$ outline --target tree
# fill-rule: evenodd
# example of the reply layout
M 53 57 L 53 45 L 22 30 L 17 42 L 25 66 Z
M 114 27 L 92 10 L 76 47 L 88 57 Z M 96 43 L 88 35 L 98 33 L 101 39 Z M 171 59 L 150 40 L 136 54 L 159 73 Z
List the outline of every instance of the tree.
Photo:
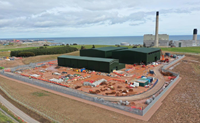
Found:
M 116 46 L 119 47 L 120 47 L 120 45 Z
M 95 48 L 95 45 L 93 45 L 92 48 Z

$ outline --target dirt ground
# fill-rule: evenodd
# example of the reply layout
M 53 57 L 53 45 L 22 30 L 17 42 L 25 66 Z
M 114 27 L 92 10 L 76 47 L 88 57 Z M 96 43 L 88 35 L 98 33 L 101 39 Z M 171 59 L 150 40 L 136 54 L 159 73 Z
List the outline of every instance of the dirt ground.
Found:
M 32 57 L 31 57 L 20 59 L 15 60 L 11 61 L 4 60 L 0 60 L 0 65 L 1 67 L 10 68 L 21 65 L 26 65 L 32 63 L 40 62 L 42 61 L 53 60 L 57 58 L 58 56 L 63 55 L 72 55 L 79 56 L 79 51 L 77 51 L 73 52 L 64 54 L 48 55 L 43 55 Z
M 16 98 L 34 107 L 39 110 L 44 112 L 50 116 L 58 119 L 62 122 L 67 122 L 72 121 L 70 122 L 85 123 L 94 123 L 92 122 L 99 123 L 105 122 L 114 123 L 132 123 L 130 122 L 139 123 L 145 122 L 140 120 L 135 119 L 113 112 L 96 107 L 66 98 L 47 92 L 28 86 L 22 84 L 16 83 L 13 81 L 5 80 L 1 79 L 0 85 L 5 88 L 8 92 Z M 200 122 L 200 88 L 199 90 L 200 84 L 200 76 L 199 74 L 200 70 L 199 63 L 194 62 L 184 61 L 174 68 L 172 71 L 179 73 L 182 79 L 174 89 L 170 93 L 165 99 L 160 107 L 148 122 L 151 123 L 165 122 L 166 123 L 174 122 L 183 123 L 189 123 L 187 122 L 195 123 Z M 200 57 L 192 56 L 188 56 L 183 60 L 191 60 L 200 61 Z M 40 94 L 34 94 L 38 92 Z M 39 96 L 44 95 L 46 96 Z

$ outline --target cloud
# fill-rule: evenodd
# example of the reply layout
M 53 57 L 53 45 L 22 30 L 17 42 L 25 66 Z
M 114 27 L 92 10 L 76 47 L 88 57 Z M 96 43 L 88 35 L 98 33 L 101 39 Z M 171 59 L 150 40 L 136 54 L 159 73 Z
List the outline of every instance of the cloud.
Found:
M 194 0 L 190 2 L 186 0 L 179 1 L 169 0 L 162 0 L 162 2 L 158 0 L 152 0 L 150 3 L 149 0 L 125 0 L 103 0 L 99 1 L 89 0 L 47 0 L 34 0 L 30 1 L 24 0 L 0 0 L 0 29 L 5 29 L 14 32 L 15 29 L 25 30 L 29 29 L 30 32 L 35 30 L 39 31 L 50 30 L 65 28 L 72 28 L 76 30 L 85 28 L 100 27 L 108 26 L 110 28 L 114 26 L 118 27 L 119 25 L 124 26 L 128 26 L 129 28 L 141 26 L 151 23 L 155 22 L 155 12 L 160 10 L 160 21 L 170 20 L 169 18 L 173 19 L 174 15 L 181 16 L 182 14 L 187 15 L 194 13 L 194 11 L 200 11 L 200 4 L 197 4 L 199 0 Z M 189 19 L 195 19 L 194 17 Z

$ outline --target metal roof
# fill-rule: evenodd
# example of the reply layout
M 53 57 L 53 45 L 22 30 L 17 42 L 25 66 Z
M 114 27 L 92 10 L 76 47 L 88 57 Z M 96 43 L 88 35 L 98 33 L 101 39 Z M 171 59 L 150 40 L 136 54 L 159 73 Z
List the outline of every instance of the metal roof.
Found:
M 129 49 L 124 49 L 119 51 L 132 51 L 146 53 L 151 53 L 152 52 L 162 50 L 158 48 L 131 48 Z
M 127 47 L 102 47 L 100 48 L 94 48 L 94 50 L 107 51 L 117 50 L 128 49 Z
M 78 56 L 77 56 L 64 55 L 57 57 L 60 58 L 67 58 L 71 59 L 84 60 L 96 61 L 107 62 L 117 61 L 117 59 L 103 58 L 92 57 Z

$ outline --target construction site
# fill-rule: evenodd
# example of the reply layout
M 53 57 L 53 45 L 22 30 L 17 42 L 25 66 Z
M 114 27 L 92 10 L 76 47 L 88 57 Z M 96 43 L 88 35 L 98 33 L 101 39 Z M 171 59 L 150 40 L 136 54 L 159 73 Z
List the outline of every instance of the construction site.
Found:
M 179 58 L 179 56 L 168 53 L 162 54 L 162 51 L 159 51 L 160 57 L 159 55 L 160 61 L 157 57 L 152 59 L 153 61 L 151 62 L 143 60 L 142 62 L 134 62 L 134 64 L 125 64 L 119 69 L 109 69 L 108 72 L 101 72 L 105 69 L 96 68 L 96 70 L 88 67 L 91 61 L 95 64 L 101 66 L 100 64 L 104 63 L 104 68 L 106 68 L 105 62 L 109 61 L 115 65 L 110 64 L 107 67 L 114 66 L 123 63 L 117 63 L 121 60 L 115 60 L 108 58 L 102 58 L 104 59 L 97 58 L 83 59 L 87 57 L 81 56 L 59 56 L 57 60 L 35 64 L 34 66 L 18 67 L 11 69 L 6 69 L 3 71 L 8 72 L 10 71 L 16 74 L 13 75 L 19 75 L 25 77 L 31 81 L 38 81 L 53 86 L 60 86 L 69 89 L 67 88 L 73 89 L 74 92 L 79 93 L 92 98 L 94 101 L 99 100 L 108 101 L 114 105 L 124 106 L 133 109 L 140 110 L 144 110 L 163 90 L 166 87 L 177 77 L 177 75 L 161 69 L 164 65 L 168 64 Z M 147 49 L 141 48 L 143 50 L 141 53 L 147 54 L 152 56 L 155 53 L 158 54 L 155 49 Z M 85 64 L 85 68 L 80 68 L 82 62 L 86 63 L 87 60 L 89 64 Z M 153 52 L 153 53 L 147 53 L 148 50 Z M 139 52 L 140 49 L 137 49 L 136 52 Z M 75 59 L 81 61 L 81 64 L 79 61 L 75 61 Z M 64 58 L 65 62 L 61 62 Z M 148 62 L 150 64 L 144 64 Z M 93 61 L 100 60 L 97 62 Z M 69 61 L 66 61 L 67 58 Z

